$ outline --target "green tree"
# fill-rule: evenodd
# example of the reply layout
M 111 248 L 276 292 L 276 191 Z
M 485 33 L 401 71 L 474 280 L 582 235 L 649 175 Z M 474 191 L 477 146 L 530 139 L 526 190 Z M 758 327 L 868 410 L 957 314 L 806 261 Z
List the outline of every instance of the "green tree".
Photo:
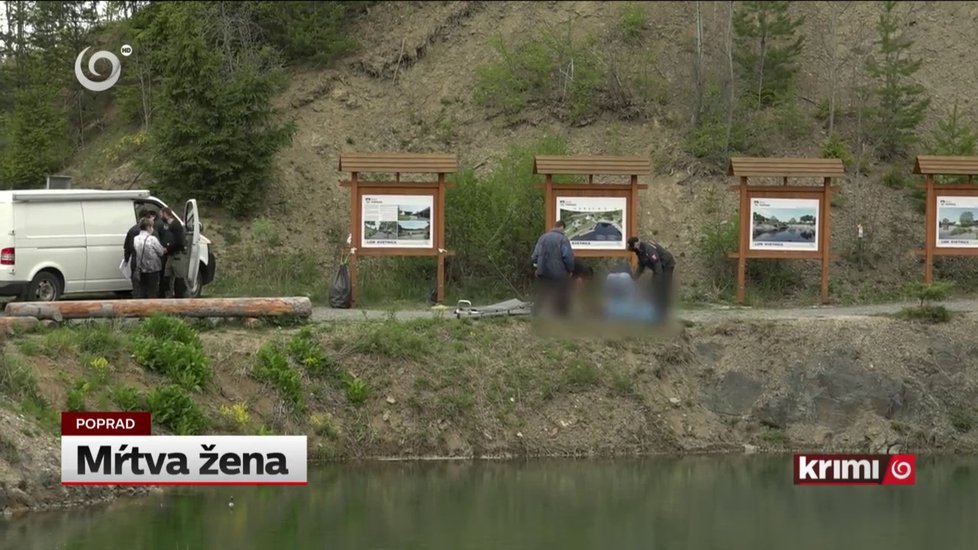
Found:
M 976 151 L 976 133 L 960 119 L 957 102 L 944 120 L 940 121 L 937 129 L 934 134 L 931 150 L 934 155 L 961 156 L 974 156 Z
M 970 211 L 966 211 L 961 214 L 959 221 L 959 225 L 963 227 L 970 227 L 974 225 L 974 214 Z
M 2 161 L 2 183 L 9 188 L 32 188 L 44 186 L 45 176 L 59 171 L 64 165 L 68 143 L 66 136 L 67 125 L 64 114 L 57 106 L 58 90 L 53 85 L 34 84 L 15 93 L 15 105 L 4 126 L 5 131 Z
M 913 77 L 920 67 L 921 59 L 914 60 L 910 54 L 913 41 L 908 38 L 903 30 L 895 1 L 885 1 L 877 26 L 879 37 L 876 43 L 879 48 L 877 55 L 868 57 L 866 67 L 869 75 L 875 82 L 875 103 L 871 108 L 872 119 L 870 133 L 881 158 L 889 159 L 905 155 L 913 144 L 917 142 L 916 129 L 925 116 L 931 100 L 926 97 L 924 87 L 912 81 Z
M 976 133 L 961 119 L 956 102 L 952 109 L 944 120 L 940 121 L 937 129 L 934 133 L 930 150 L 933 155 L 960 156 L 973 156 L 976 152 Z M 967 181 L 967 176 L 938 176 L 938 183 L 958 183 Z
M 804 22 L 804 17 L 793 18 L 789 15 L 790 1 L 744 1 L 734 15 L 735 50 L 734 57 L 742 79 L 746 85 L 745 94 L 750 94 L 755 98 L 757 109 L 776 103 L 790 92 L 797 69 L 796 61 L 802 50 L 804 39 L 797 31 Z
M 156 42 L 165 45 L 157 57 L 163 76 L 159 104 L 150 133 L 151 155 L 147 166 L 157 183 L 168 186 L 161 192 L 190 194 L 222 204 L 233 214 L 242 215 L 257 208 L 261 203 L 270 180 L 274 154 L 290 141 L 295 125 L 281 122 L 271 102 L 283 83 L 283 72 L 275 66 L 273 52 L 246 39 L 256 34 L 243 13 L 247 6 L 233 3 L 202 4 L 198 3 L 167 3 L 160 6 L 160 12 L 149 32 L 157 34 Z
M 266 41 L 277 48 L 287 60 L 318 63 L 329 63 L 356 47 L 357 43 L 353 34 L 344 30 L 356 13 L 373 2 L 356 2 L 259 1 L 247 3 L 255 21 L 266 35 Z

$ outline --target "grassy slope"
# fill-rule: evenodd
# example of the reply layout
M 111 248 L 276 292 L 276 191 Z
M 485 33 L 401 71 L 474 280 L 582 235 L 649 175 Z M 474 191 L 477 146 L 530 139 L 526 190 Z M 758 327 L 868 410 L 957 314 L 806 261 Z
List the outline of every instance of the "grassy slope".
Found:
M 263 346 L 278 342 L 284 351 L 302 330 L 291 328 L 220 328 L 200 332 L 203 349 L 213 367 L 213 378 L 191 397 L 207 419 L 201 432 L 308 434 L 311 456 L 322 458 L 449 456 L 629 455 L 639 453 L 739 450 L 747 443 L 766 449 L 883 450 L 893 445 L 925 451 L 977 449 L 975 347 L 970 343 L 978 320 L 965 314 L 945 325 L 929 326 L 888 319 L 711 322 L 657 334 L 614 331 L 583 336 L 562 330 L 557 333 L 517 320 L 472 323 L 450 319 L 332 323 L 309 327 L 302 352 L 280 354 L 285 370 L 298 375 L 295 394 L 256 377 Z M 147 394 L 170 380 L 135 364 L 130 354 L 135 340 L 131 329 L 93 326 L 44 330 L 6 340 L 0 356 L 0 467 L 0 490 L 27 480 L 23 490 L 43 504 L 82 497 L 57 485 L 58 411 L 78 404 L 89 410 L 120 410 L 119 387 L 135 391 L 130 406 L 145 411 Z M 157 415 L 153 433 L 169 432 Z M 290 395 L 300 398 L 305 407 L 293 407 Z M 84 386 L 83 399 L 70 395 Z
M 237 281 L 225 280 L 223 292 L 306 293 L 322 299 L 346 236 L 349 204 L 346 190 L 338 186 L 337 155 L 342 151 L 457 151 L 465 162 L 487 169 L 507 146 L 549 132 L 565 137 L 577 154 L 631 153 L 651 156 L 655 174 L 641 198 L 641 232 L 655 236 L 680 255 L 681 291 L 689 300 L 710 300 L 730 296 L 731 278 L 717 278 L 703 260 L 698 243 L 704 223 L 730 218 L 736 207 L 733 194 L 725 191 L 726 178 L 714 176 L 682 152 L 683 130 L 689 117 L 680 100 L 690 94 L 693 4 L 668 2 L 642 4 L 648 15 L 643 41 L 653 58 L 668 103 L 646 120 L 621 122 L 604 116 L 583 127 L 565 127 L 544 112 L 528 111 L 525 123 L 511 127 L 488 117 L 472 100 L 476 68 L 495 59 L 488 40 L 497 32 L 511 45 L 544 27 L 563 31 L 568 21 L 574 35 L 617 36 L 623 2 L 449 3 L 382 3 L 373 8 L 356 32 L 367 39 L 361 51 L 332 71 L 297 71 L 279 103 L 298 120 L 299 128 L 294 144 L 279 155 L 277 180 L 257 227 L 225 220 L 213 205 L 203 205 L 209 228 L 222 256 L 222 274 L 238 273 Z M 870 175 L 840 182 L 844 195 L 833 215 L 833 249 L 844 258 L 832 267 L 832 293 L 839 302 L 873 301 L 892 297 L 908 281 L 919 277 L 922 269 L 910 252 L 923 241 L 922 217 L 906 194 L 879 185 L 884 166 L 873 166 Z M 911 35 L 925 63 L 918 76 L 934 100 L 924 131 L 933 127 L 943 111 L 959 100 L 966 119 L 974 121 L 977 107 L 968 95 L 978 78 L 978 65 L 971 63 L 970 24 L 978 14 L 973 3 L 913 4 Z M 828 2 L 796 3 L 794 8 L 807 17 L 805 58 L 800 72 L 801 110 L 814 126 L 811 136 L 793 143 L 772 140 L 770 155 L 816 155 L 825 132 L 814 119 L 815 105 L 828 95 L 828 59 L 823 38 L 828 32 Z M 843 15 L 840 30 L 839 104 L 842 111 L 849 109 L 854 69 L 860 65 L 852 53 L 857 45 L 870 43 L 878 4 L 859 1 Z M 817 265 L 796 261 L 783 269 L 766 266 L 753 274 L 766 282 L 756 300 L 812 303 L 817 297 Z M 111 186 L 128 186 L 137 173 L 123 155 L 114 153 L 120 134 L 116 129 L 79 156 L 76 173 Z M 721 67 L 726 5 L 722 3 L 703 3 L 708 64 Z M 256 255 L 246 252 L 249 243 L 271 241 L 301 253 L 285 263 L 293 267 L 259 273 L 254 267 Z M 375 290 L 392 286 L 383 269 L 395 260 L 371 260 L 363 270 L 365 299 L 387 306 Z M 856 224 L 867 228 L 863 265 L 854 261 Z M 402 298 L 420 300 L 427 296 L 426 287 L 400 292 Z M 841 115 L 836 127 L 851 137 L 855 121 Z M 970 262 L 948 262 L 948 274 L 965 274 Z M 705 214 L 708 197 L 721 201 L 717 214 Z

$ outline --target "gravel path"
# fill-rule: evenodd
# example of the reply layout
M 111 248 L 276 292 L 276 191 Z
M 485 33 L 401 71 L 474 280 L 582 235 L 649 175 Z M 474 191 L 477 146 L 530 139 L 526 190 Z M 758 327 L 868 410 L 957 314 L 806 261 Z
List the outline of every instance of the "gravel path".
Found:
M 781 320 L 826 318 L 837 319 L 897 314 L 902 308 L 915 305 L 914 302 L 848 306 L 817 306 L 802 308 L 758 308 L 727 306 L 681 311 L 677 311 L 677 318 L 696 323 L 730 320 Z M 312 320 L 316 322 L 329 321 L 382 320 L 393 316 L 399 320 L 434 318 L 440 314 L 435 310 L 400 310 L 395 312 L 380 310 L 347 310 L 318 307 L 313 309 Z M 970 299 L 942 302 L 947 309 L 957 312 L 978 312 L 978 300 Z M 441 314 L 446 317 L 453 317 L 454 306 L 451 306 Z

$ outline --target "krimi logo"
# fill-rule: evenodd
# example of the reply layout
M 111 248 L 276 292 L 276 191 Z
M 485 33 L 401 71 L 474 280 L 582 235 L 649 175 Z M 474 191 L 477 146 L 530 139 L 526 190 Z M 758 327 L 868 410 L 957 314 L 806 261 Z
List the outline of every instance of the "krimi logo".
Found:
M 76 78 L 82 86 L 91 91 L 98 92 L 106 91 L 116 84 L 121 75 L 121 63 L 118 57 L 114 53 L 107 51 L 98 51 L 93 54 L 89 61 L 88 66 L 89 72 L 95 76 L 100 78 L 101 74 L 96 70 L 96 63 L 101 60 L 106 60 L 110 62 L 111 66 L 111 72 L 105 80 L 99 81 L 95 81 L 88 78 L 84 73 L 82 67 L 82 59 L 90 47 L 82 50 L 76 58 L 74 68 Z M 131 48 L 127 45 L 123 47 L 123 55 L 129 55 Z
M 794 455 L 794 483 L 800 485 L 856 484 L 915 485 L 915 456 L 910 454 L 898 454 L 894 455 Z

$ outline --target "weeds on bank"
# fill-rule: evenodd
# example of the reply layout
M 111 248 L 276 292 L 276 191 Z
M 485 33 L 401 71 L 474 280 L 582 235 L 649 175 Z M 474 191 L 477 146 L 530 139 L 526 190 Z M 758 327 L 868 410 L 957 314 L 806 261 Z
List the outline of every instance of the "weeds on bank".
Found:
M 288 342 L 288 352 L 291 358 L 297 363 L 305 367 L 310 374 L 317 375 L 322 375 L 327 373 L 336 367 L 332 358 L 326 354 L 319 343 L 315 340 L 310 327 L 305 327 Z
M 24 360 L 17 356 L 5 352 L 0 354 L 0 392 L 16 400 L 20 400 L 34 397 L 38 395 L 38 386 L 33 370 Z
M 250 425 L 251 418 L 246 404 L 242 403 L 236 403 L 230 406 L 226 405 L 220 405 L 219 412 L 226 426 L 237 433 L 245 433 Z
M 125 412 L 138 410 L 144 408 L 145 397 L 137 390 L 132 387 L 123 385 L 110 388 L 109 395 L 111 400 L 120 410 Z
M 17 465 L 21 463 L 21 458 L 18 450 L 15 444 L 2 436 L 0 436 L 0 459 L 10 465 Z
M 258 351 L 257 360 L 252 373 L 257 380 L 268 383 L 275 387 L 286 401 L 291 404 L 295 411 L 302 411 L 305 407 L 305 402 L 302 393 L 302 384 L 298 371 L 290 367 L 288 353 L 279 342 L 265 342 Z
M 212 372 L 210 360 L 205 354 L 197 331 L 180 319 L 156 314 L 140 324 L 130 344 L 134 358 L 137 364 L 152 371 L 167 376 L 171 381 L 188 390 L 201 390 L 211 380 Z
M 177 435 L 194 435 L 202 433 L 207 428 L 207 422 L 202 412 L 184 388 L 175 384 L 169 384 L 154 389 L 148 394 L 147 402 L 154 421 L 167 428 Z
M 975 415 L 970 411 L 963 408 L 956 408 L 950 412 L 949 419 L 951 424 L 958 432 L 965 433 L 971 431 L 975 425 Z

